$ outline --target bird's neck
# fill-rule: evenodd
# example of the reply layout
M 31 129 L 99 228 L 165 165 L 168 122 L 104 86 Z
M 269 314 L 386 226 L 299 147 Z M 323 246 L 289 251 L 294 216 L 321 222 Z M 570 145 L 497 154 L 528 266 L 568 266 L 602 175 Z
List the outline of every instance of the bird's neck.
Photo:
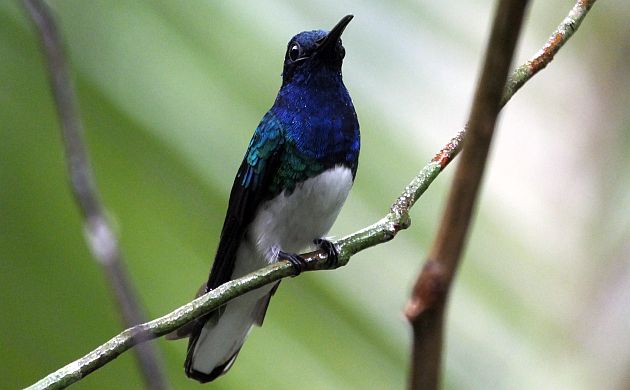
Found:
M 327 67 L 323 67 L 314 72 L 308 71 L 308 67 L 305 72 L 295 72 L 288 80 L 284 78 L 282 88 L 290 86 L 308 88 L 312 89 L 315 88 L 322 88 L 333 87 L 339 84 L 343 84 L 341 70 L 333 69 Z
M 272 109 L 276 115 L 282 120 L 290 119 L 290 123 L 308 122 L 313 125 L 331 120 L 339 116 L 354 115 L 354 109 L 348 92 L 342 80 L 341 72 L 329 68 L 312 73 L 297 74 L 289 81 L 283 82 Z M 329 126 L 329 131 L 334 131 L 336 126 Z

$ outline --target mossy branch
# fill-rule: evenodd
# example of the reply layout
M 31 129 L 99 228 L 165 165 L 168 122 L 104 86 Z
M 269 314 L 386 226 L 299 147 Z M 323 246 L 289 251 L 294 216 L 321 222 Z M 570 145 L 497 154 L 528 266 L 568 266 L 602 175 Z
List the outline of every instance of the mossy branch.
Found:
M 90 373 L 103 366 L 134 346 L 147 340 L 157 338 L 173 331 L 192 320 L 208 313 L 238 296 L 267 284 L 295 274 L 294 268 L 287 261 L 282 261 L 225 284 L 157 319 L 129 328 L 82 357 L 50 374 L 27 389 L 57 389 L 66 387 L 80 380 Z M 392 205 L 385 216 L 373 224 L 336 241 L 339 257 L 336 267 L 345 266 L 353 255 L 370 247 L 387 242 L 393 239 L 399 231 L 409 227 L 411 223 L 409 211 L 439 174 L 460 151 L 467 129 L 459 131 L 411 181 Z M 564 44 L 575 32 L 596 0 L 579 0 L 542 49 L 531 59 L 516 69 L 508 80 L 501 104 L 505 105 L 521 86 L 552 61 L 553 57 Z M 307 263 L 307 271 L 331 269 L 326 255 L 318 250 L 303 255 Z

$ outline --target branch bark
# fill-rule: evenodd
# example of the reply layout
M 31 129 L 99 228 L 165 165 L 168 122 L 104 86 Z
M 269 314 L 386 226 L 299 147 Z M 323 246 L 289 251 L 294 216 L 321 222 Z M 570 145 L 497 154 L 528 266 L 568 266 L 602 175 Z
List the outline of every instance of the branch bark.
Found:
M 412 326 L 413 332 L 412 363 L 410 373 L 410 389 L 437 389 L 439 384 L 444 328 L 444 315 L 448 294 L 464 247 L 482 178 L 498 114 L 501 108 L 500 104 L 528 0 L 500 0 L 497 8 L 482 70 L 475 95 L 468 123 L 468 132 L 460 164 L 457 168 L 445 211 L 438 232 L 423 269 L 420 273 L 413 289 L 412 296 L 406 307 L 405 313 Z
M 56 23 L 47 5 L 42 0 L 23 0 L 23 4 L 38 33 L 46 62 L 49 80 L 59 118 L 71 190 L 83 217 L 86 240 L 91 251 L 106 276 L 118 307 L 124 327 L 130 327 L 145 321 L 138 299 L 125 269 L 117 239 L 106 217 L 97 189 L 83 138 L 84 130 L 80 118 L 75 95 L 65 58 L 62 42 Z M 152 389 L 167 389 L 161 362 L 154 345 L 142 343 L 136 351 L 137 360 L 146 386 Z
M 194 319 L 204 315 L 240 295 L 269 283 L 294 275 L 294 268 L 284 260 L 238 279 L 229 282 L 157 319 L 127 329 L 87 354 L 52 373 L 32 385 L 27 389 L 57 389 L 66 387 L 80 380 L 90 373 L 110 362 L 129 349 L 145 341 L 166 335 Z M 409 211 L 439 174 L 454 158 L 460 152 L 467 130 L 462 128 L 420 171 L 405 188 L 384 217 L 375 223 L 335 242 L 339 253 L 338 267 L 344 266 L 348 263 L 351 256 L 365 249 L 392 240 L 400 230 L 410 227 Z M 504 92 L 501 107 L 506 104 L 518 89 L 552 60 L 554 55 L 573 34 L 577 29 L 595 1 L 578 0 L 576 4 L 542 49 L 528 61 L 516 69 L 508 81 Z M 307 263 L 307 271 L 330 269 L 326 255 L 320 252 L 313 252 L 303 255 Z M 439 273 L 439 269 L 432 271 Z
M 504 82 L 511 62 L 527 1 L 519 0 L 501 0 L 495 18 L 483 68 L 468 123 L 469 129 L 461 162 L 457 169 L 445 211 L 435 240 L 423 268 L 418 276 L 405 312 L 413 330 L 413 342 L 409 386 L 413 389 L 436 389 L 439 385 L 444 329 L 444 315 L 448 296 L 466 240 L 484 170 L 497 117 L 500 110 L 523 84 L 547 65 L 562 46 L 576 30 L 595 1 L 578 1 L 541 50 L 531 59 L 516 69 L 508 81 Z M 441 152 L 433 160 L 448 162 L 453 158 Z M 463 134 L 459 133 L 456 152 L 461 147 Z

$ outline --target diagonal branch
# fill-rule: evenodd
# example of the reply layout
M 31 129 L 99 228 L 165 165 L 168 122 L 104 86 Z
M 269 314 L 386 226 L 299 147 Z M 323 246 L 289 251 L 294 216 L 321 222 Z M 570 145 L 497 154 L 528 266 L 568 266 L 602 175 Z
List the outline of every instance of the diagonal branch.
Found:
M 87 243 L 95 258 L 101 265 L 114 295 L 125 327 L 130 327 L 145 321 L 138 299 L 125 270 L 117 239 L 107 220 L 96 186 L 83 138 L 84 131 L 79 115 L 74 91 L 65 58 L 62 42 L 54 19 L 46 4 L 40 0 L 23 0 L 23 4 L 38 33 L 47 64 L 48 75 L 60 123 L 71 189 L 84 219 L 84 226 Z M 166 384 L 161 363 L 153 345 L 146 343 L 137 349 L 137 358 L 146 386 L 152 389 L 166 389 Z
M 502 108 L 520 88 L 532 77 L 547 66 L 553 59 L 555 55 L 579 28 L 582 22 L 594 4 L 596 0 L 577 0 L 576 3 L 565 18 L 551 35 L 543 47 L 531 58 L 527 62 L 516 68 L 506 85 L 503 97 L 501 101 Z
M 427 261 L 418 277 L 405 312 L 414 329 L 414 341 L 410 384 L 412 388 L 436 388 L 439 380 L 439 370 L 441 355 L 444 307 L 451 281 L 455 273 L 466 234 L 481 176 L 484 163 L 478 160 L 473 162 L 470 157 L 463 156 L 454 180 L 454 187 L 450 195 L 447 208 L 439 231 Z M 551 35 L 541 50 L 525 63 L 515 69 L 505 85 L 499 108 L 503 107 L 524 84 L 552 61 L 554 56 L 577 30 L 596 0 L 577 0 L 570 12 Z M 472 111 L 470 123 L 454 137 L 452 141 L 433 158 L 432 163 L 438 163 L 442 169 L 461 151 L 464 138 L 469 128 L 476 126 L 472 121 L 476 113 Z M 478 142 L 475 146 L 472 141 L 467 146 L 471 153 L 477 152 L 479 157 L 488 151 L 479 150 Z M 465 191 L 461 188 L 465 186 L 469 188 Z M 486 84 L 482 79 L 480 86 Z
M 87 354 L 52 373 L 31 386 L 27 389 L 54 389 L 63 388 L 80 380 L 88 374 L 112 361 L 121 354 L 144 341 L 160 337 L 173 331 L 196 318 L 201 317 L 232 299 L 247 292 L 286 277 L 294 275 L 294 270 L 288 262 L 284 261 L 274 264 L 238 279 L 229 282 L 155 320 L 129 328 Z M 409 210 L 440 173 L 461 150 L 466 130 L 459 131 L 409 183 L 384 217 L 375 223 L 359 231 L 342 238 L 335 243 L 339 252 L 338 267 L 346 265 L 352 255 L 370 247 L 389 241 L 395 237 L 398 232 L 410 226 Z M 510 99 L 519 88 L 552 60 L 554 55 L 577 29 L 595 1 L 578 0 L 572 10 L 553 35 L 560 34 L 561 39 L 550 39 L 541 51 L 515 71 L 507 82 L 503 97 L 502 106 Z M 326 255 L 320 252 L 313 252 L 303 255 L 307 263 L 307 270 L 316 270 L 329 269 Z
M 409 383 L 411 389 L 438 389 L 442 352 L 445 308 L 449 291 L 463 251 L 485 167 L 498 115 L 501 108 L 500 104 L 509 69 L 520 32 L 527 3 L 527 0 L 501 0 L 498 5 L 487 49 L 482 72 L 477 87 L 468 123 L 468 133 L 460 163 L 457 168 L 445 211 L 438 232 L 423 269 L 419 275 L 413 290 L 412 296 L 406 308 L 406 314 L 412 326 L 413 332 L 412 358 Z

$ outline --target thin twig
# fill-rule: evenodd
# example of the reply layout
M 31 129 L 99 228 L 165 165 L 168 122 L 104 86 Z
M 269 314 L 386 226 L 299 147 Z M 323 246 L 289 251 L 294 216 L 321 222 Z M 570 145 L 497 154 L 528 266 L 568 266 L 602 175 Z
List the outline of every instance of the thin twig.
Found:
M 514 70 L 512 77 L 507 82 L 501 104 L 502 108 L 520 88 L 532 77 L 548 65 L 559 50 L 578 29 L 586 15 L 594 4 L 596 0 L 578 0 L 565 18 L 551 35 L 544 46 L 529 60 Z
M 413 328 L 413 341 L 409 384 L 411 389 L 437 389 L 439 384 L 444 328 L 444 315 L 448 294 L 464 248 L 498 115 L 503 92 L 524 16 L 527 0 L 499 0 L 486 52 L 483 69 L 478 83 L 468 123 L 468 131 L 460 163 L 457 168 L 442 221 L 425 265 L 419 274 L 405 313 Z
M 505 106 L 518 90 L 528 81 L 551 62 L 556 54 L 573 35 L 578 29 L 584 19 L 594 4 L 596 0 L 577 0 L 569 13 L 551 35 L 543 47 L 533 56 L 526 62 L 514 70 L 506 85 L 501 103 L 501 107 Z M 453 159 L 460 152 L 466 132 L 466 128 L 461 130 L 457 134 L 441 151 L 436 154 L 432 161 L 438 163 L 443 170 Z
M 27 389 L 56 389 L 63 388 L 80 380 L 88 374 L 110 362 L 129 349 L 149 339 L 160 337 L 173 331 L 194 319 L 206 314 L 234 298 L 254 289 L 292 275 L 295 269 L 287 262 L 282 261 L 225 284 L 155 320 L 129 328 L 87 354 L 52 373 L 31 386 Z M 351 256 L 365 249 L 392 240 L 399 231 L 410 227 L 409 211 L 415 203 L 440 173 L 461 150 L 465 134 L 465 129 L 459 131 L 412 180 L 391 207 L 385 217 L 373 224 L 335 242 L 339 253 L 339 267 L 346 265 Z M 573 34 L 590 9 L 595 0 L 588 2 L 579 0 L 569 15 L 573 21 L 574 29 L 566 32 L 562 40 L 555 42 L 551 51 L 555 54 Z M 310 270 L 329 269 L 325 253 L 313 252 L 303 255 Z M 523 85 L 536 73 L 521 72 L 517 70 L 511 76 L 506 86 L 514 84 Z M 503 105 L 511 98 L 518 88 L 506 88 L 503 99 Z M 552 56 L 543 56 L 541 60 L 541 69 L 552 60 Z
M 444 302 L 448 293 L 448 286 L 453 276 L 456 265 L 445 268 L 443 264 L 433 260 L 440 258 L 437 245 L 432 251 L 416 283 L 410 300 L 405 310 L 407 316 L 418 331 L 414 336 L 414 343 L 412 361 L 423 367 L 413 367 L 411 375 L 411 386 L 418 388 L 433 388 L 437 386 L 442 340 Z M 514 70 L 506 84 L 500 104 L 501 109 L 524 84 L 552 61 L 554 56 L 575 33 L 594 4 L 596 0 L 577 0 L 569 13 L 555 30 L 542 48 L 526 62 Z M 433 158 L 432 163 L 443 169 L 455 158 L 462 148 L 468 127 L 465 127 Z M 448 231 L 442 234 L 440 247 L 446 251 L 461 252 L 453 244 L 459 240 Z M 423 169 L 436 169 L 430 164 Z M 457 221 L 463 229 L 465 224 L 461 221 Z M 464 170 L 468 163 L 462 162 Z
M 114 295 L 120 311 L 124 327 L 130 327 L 145 321 L 137 298 L 122 262 L 122 258 L 117 239 L 106 218 L 95 183 L 83 138 L 83 127 L 81 122 L 60 36 L 54 19 L 46 4 L 40 0 L 23 0 L 24 7 L 36 27 L 47 63 L 47 70 L 60 122 L 71 189 L 84 219 L 84 226 L 87 242 L 95 258 L 101 265 Z M 161 362 L 153 345 L 146 343 L 138 349 L 136 355 L 146 386 L 152 389 L 166 389 L 166 384 Z

